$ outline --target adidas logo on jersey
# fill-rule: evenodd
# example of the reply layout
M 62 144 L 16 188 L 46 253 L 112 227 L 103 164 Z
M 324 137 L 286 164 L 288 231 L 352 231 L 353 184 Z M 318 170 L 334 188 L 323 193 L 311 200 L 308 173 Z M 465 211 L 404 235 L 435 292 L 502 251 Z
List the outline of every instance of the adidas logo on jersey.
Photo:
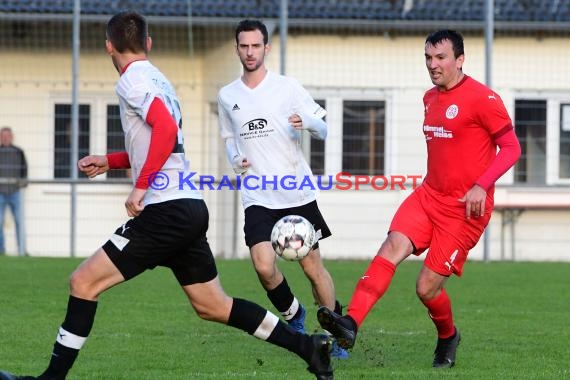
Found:
M 233 111 L 240 110 L 239 106 L 236 104 L 235 104 L 232 109 Z

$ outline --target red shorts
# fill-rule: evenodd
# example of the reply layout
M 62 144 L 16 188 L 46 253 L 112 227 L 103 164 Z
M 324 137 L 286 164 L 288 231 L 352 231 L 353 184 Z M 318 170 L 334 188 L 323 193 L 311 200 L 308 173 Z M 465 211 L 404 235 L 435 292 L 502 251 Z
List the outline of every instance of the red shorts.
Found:
M 414 254 L 418 256 L 428 249 L 424 264 L 429 268 L 439 274 L 446 276 L 453 274 L 460 276 L 469 251 L 476 245 L 490 220 L 492 209 L 492 201 L 488 194 L 484 217 L 465 219 L 465 204 L 455 199 L 451 199 L 436 192 L 424 183 L 408 196 L 398 209 L 391 223 L 390 230 L 399 232 L 408 237 L 414 246 Z

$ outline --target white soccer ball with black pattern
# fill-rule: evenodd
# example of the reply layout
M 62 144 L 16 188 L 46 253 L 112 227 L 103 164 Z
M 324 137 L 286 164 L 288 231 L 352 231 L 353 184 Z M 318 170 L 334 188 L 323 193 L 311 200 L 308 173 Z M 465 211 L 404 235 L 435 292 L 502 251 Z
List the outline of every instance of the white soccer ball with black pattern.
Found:
M 296 215 L 288 215 L 277 221 L 272 230 L 271 237 L 271 243 L 273 248 L 277 255 L 286 260 L 291 261 L 298 261 L 307 256 L 316 242 L 316 234 L 313 225 L 304 217 Z

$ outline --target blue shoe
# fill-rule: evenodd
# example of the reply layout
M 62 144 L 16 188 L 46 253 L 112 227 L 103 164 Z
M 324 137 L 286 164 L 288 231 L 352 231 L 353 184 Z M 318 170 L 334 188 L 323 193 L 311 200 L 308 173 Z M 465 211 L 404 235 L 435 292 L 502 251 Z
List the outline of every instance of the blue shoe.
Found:
M 333 358 L 342 359 L 346 359 L 350 356 L 347 350 L 339 346 L 335 340 L 333 343 L 331 353 L 331 357 Z
M 304 334 L 306 333 L 304 326 L 304 324 L 306 316 L 306 312 L 305 308 L 301 305 L 299 305 L 299 311 L 298 316 L 288 321 L 289 326 L 298 332 Z

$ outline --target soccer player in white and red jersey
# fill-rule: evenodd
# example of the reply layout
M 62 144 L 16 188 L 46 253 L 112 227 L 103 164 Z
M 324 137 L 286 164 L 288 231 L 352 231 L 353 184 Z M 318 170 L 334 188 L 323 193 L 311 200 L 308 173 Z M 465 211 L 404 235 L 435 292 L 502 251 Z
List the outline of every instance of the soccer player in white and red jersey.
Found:
M 292 327 L 304 332 L 305 308 L 294 295 L 284 275 L 277 267 L 275 253 L 269 241 L 273 226 L 281 218 L 288 215 L 301 215 L 313 224 L 320 240 L 329 237 L 331 233 L 318 207 L 316 186 L 311 169 L 305 159 L 300 146 L 301 132 L 306 129 L 314 138 L 324 140 L 327 134 L 327 126 L 323 118 L 327 113 L 294 78 L 277 74 L 267 70 L 264 60 L 270 50 L 267 27 L 260 21 L 245 19 L 238 24 L 235 31 L 236 51 L 243 68 L 243 75 L 221 89 L 218 96 L 219 128 L 225 143 L 228 159 L 236 173 L 245 174 L 244 183 L 240 191 L 245 214 L 245 239 L 257 275 L 271 302 Z M 341 311 L 341 304 L 336 300 L 333 279 L 322 263 L 318 242 L 306 257 L 299 261 L 300 265 L 310 282 L 317 304 Z M 298 185 L 310 180 L 313 185 L 285 188 L 283 179 L 295 181 Z M 346 358 L 348 354 L 345 350 L 334 346 L 333 357 Z M 248 178 L 258 178 L 258 183 L 248 186 L 246 182 Z
M 416 292 L 436 327 L 438 338 L 432 365 L 438 368 L 449 368 L 455 364 L 456 350 L 460 340 L 460 334 L 453 321 L 451 303 L 443 285 L 452 274 L 460 276 L 469 251 L 477 243 L 489 221 L 493 208 L 494 183 L 520 158 L 520 146 L 510 118 L 499 95 L 487 87 L 463 73 L 462 68 L 465 57 L 462 35 L 452 30 L 441 30 L 428 35 L 425 44 L 425 62 L 434 87 L 424 94 L 424 114 L 423 131 L 427 145 L 427 174 L 424 181 L 401 205 L 393 218 L 388 235 L 366 271 L 357 284 L 345 315 L 341 316 L 325 307 L 317 312 L 320 325 L 336 336 L 340 345 L 349 348 L 354 345 L 357 331 L 373 306 L 387 291 L 397 265 L 411 255 L 419 255 L 428 250 L 416 284 Z
M 170 268 L 196 312 L 201 318 L 238 328 L 260 339 L 292 351 L 308 363 L 308 370 L 319 379 L 333 379 L 333 372 L 330 361 L 331 338 L 325 334 L 308 335 L 296 331 L 273 314 L 258 305 L 243 299 L 229 297 L 222 289 L 213 256 L 206 238 L 208 226 L 208 210 L 200 193 L 189 186 L 179 187 L 179 175 L 186 177 L 189 171 L 189 163 L 184 154 L 181 126 L 182 122 L 179 102 L 173 87 L 167 79 L 147 58 L 151 43 L 145 18 L 136 12 L 126 11 L 114 15 L 108 23 L 106 49 L 120 75 L 116 88 L 120 104 L 121 121 L 125 136 L 126 151 L 105 155 L 90 155 L 79 160 L 78 168 L 90 177 L 105 173 L 108 169 L 131 168 L 133 172 L 134 187 L 125 204 L 130 220 L 117 229 L 108 241 L 74 271 L 71 277 L 67 313 L 58 333 L 48 368 L 37 379 L 44 380 L 64 380 L 75 361 L 93 326 L 99 295 L 110 288 L 158 266 Z M 31 376 L 16 376 L 0 370 L 0 380 L 36 379 Z

